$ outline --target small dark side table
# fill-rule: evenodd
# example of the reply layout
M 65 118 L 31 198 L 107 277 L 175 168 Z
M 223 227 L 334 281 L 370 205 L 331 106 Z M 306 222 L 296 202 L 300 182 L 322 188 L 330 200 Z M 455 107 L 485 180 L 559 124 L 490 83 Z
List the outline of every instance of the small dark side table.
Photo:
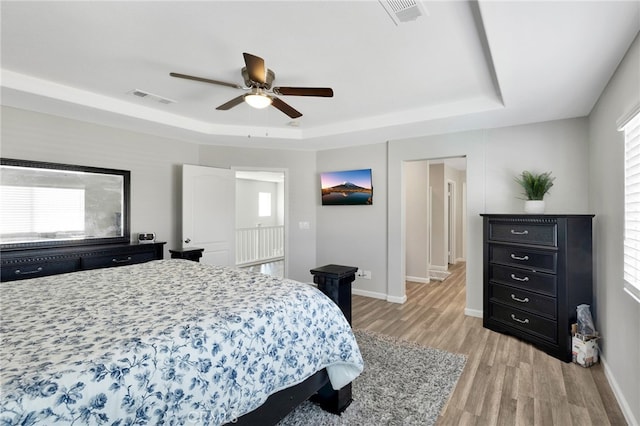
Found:
M 358 269 L 355 267 L 330 264 L 310 270 L 314 277 L 314 283 L 318 284 L 318 289 L 324 293 L 330 298 L 339 306 L 351 326 L 351 291 L 352 283 L 355 279 L 355 275 Z
M 201 257 L 204 250 L 203 248 L 184 248 L 180 249 L 170 249 L 171 258 L 180 259 L 184 259 L 193 261 L 198 262 Z

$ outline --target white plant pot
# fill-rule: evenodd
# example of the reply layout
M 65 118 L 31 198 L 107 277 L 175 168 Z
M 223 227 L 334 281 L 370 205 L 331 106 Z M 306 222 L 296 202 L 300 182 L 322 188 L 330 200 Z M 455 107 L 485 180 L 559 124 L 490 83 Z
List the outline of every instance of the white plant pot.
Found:
M 525 203 L 524 209 L 525 213 L 532 214 L 543 214 L 545 210 L 545 201 L 543 200 L 526 200 Z

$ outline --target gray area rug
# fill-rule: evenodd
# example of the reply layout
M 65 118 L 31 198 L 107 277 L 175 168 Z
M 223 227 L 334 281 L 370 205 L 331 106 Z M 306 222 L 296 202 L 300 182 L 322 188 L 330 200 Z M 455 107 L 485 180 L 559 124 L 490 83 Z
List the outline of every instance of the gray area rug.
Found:
M 354 330 L 355 334 L 365 362 L 364 372 L 353 383 L 353 403 L 339 416 L 327 413 L 311 402 L 306 401 L 277 425 L 281 426 L 336 425 L 434 425 L 440 413 L 457 383 L 466 362 L 465 356 L 427 347 L 362 330 Z

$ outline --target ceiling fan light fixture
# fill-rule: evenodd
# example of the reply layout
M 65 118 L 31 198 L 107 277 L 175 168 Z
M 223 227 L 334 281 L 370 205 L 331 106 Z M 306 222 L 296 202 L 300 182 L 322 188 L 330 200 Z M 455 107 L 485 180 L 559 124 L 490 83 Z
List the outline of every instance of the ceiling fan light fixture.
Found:
M 253 93 L 245 95 L 244 99 L 246 103 L 247 103 L 252 107 L 258 109 L 263 109 L 267 107 L 272 104 L 272 99 L 266 95 L 260 92 L 256 92 L 258 93 Z

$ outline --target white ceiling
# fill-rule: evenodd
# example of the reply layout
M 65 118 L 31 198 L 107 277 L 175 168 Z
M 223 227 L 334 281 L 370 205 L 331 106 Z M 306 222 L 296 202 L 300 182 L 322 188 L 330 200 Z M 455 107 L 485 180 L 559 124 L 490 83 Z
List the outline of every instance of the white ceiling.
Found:
M 378 1 L 233 1 L 77 2 L 1 2 L 1 29 L 2 105 L 6 105 L 202 143 L 297 149 L 320 149 L 377 142 L 438 133 L 587 116 L 640 28 L 640 1 L 426 1 L 422 3 L 429 14 L 396 26 Z M 169 71 L 242 84 L 243 51 L 262 57 L 276 75 L 274 86 L 333 87 L 334 98 L 282 96 L 283 100 L 305 114 L 295 121 L 274 108 L 255 110 L 244 103 L 226 112 L 214 108 L 243 93 L 237 89 L 169 77 Z M 170 106 L 129 94 L 134 88 L 176 101 Z

